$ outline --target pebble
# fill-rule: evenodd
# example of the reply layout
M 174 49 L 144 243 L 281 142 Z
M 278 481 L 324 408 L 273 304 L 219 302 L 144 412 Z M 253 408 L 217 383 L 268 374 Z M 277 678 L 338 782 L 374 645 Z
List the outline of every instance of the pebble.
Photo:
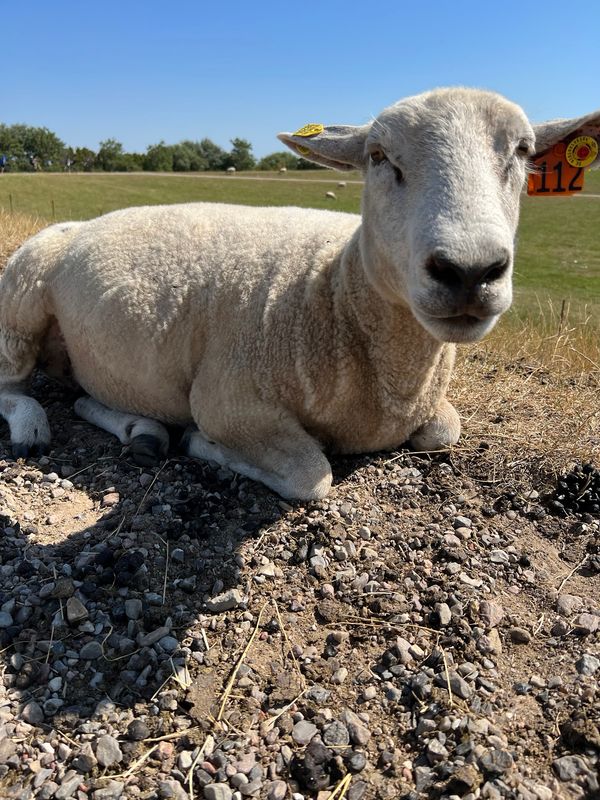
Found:
M 127 618 L 134 621 L 139 619 L 142 615 L 143 605 L 141 600 L 137 598 L 130 598 L 126 600 L 124 605 Z
M 583 604 L 583 600 L 577 596 L 569 594 L 563 594 L 558 596 L 556 603 L 556 611 L 562 616 L 569 617 L 581 610 Z
M 138 719 L 133 719 L 129 724 L 127 728 L 127 734 L 128 738 L 134 741 L 142 741 L 150 736 L 150 730 L 147 724 L 143 721 Z
M 9 613 L 4 611 L 0 611 L 0 629 L 5 629 L 13 625 L 13 616 Z
M 100 737 L 96 743 L 96 757 L 101 767 L 109 767 L 121 761 L 123 757 L 118 741 L 110 735 L 107 734 Z
M 365 746 L 371 737 L 371 733 L 366 726 L 360 719 L 357 714 L 348 708 L 345 708 L 340 716 L 342 721 L 348 729 L 350 739 L 354 745 Z
M 363 697 L 365 701 L 373 700 L 377 695 L 377 688 L 374 686 L 367 686 L 363 691 Z
M 274 780 L 267 785 L 267 800 L 285 800 L 287 793 L 287 785 L 284 781 L 280 780 Z
M 146 634 L 139 633 L 136 640 L 138 645 L 143 648 L 151 646 L 170 633 L 170 627 L 162 626 Z
M 600 659 L 586 652 L 576 663 L 577 672 L 582 675 L 590 676 L 595 674 L 600 667 Z
M 516 644 L 528 644 L 531 640 L 531 636 L 530 632 L 523 628 L 519 627 L 514 627 L 509 629 L 509 636 L 512 642 Z
M 38 725 L 44 721 L 44 715 L 42 709 L 38 703 L 33 700 L 25 705 L 21 712 L 21 718 L 30 725 Z
M 292 730 L 292 737 L 299 745 L 307 745 L 313 738 L 317 734 L 318 730 L 317 726 L 306 720 L 301 720 L 295 724 Z
M 581 613 L 573 621 L 573 625 L 578 633 L 586 635 L 596 632 L 600 627 L 600 617 L 587 613 Z
M 69 770 L 63 778 L 59 787 L 54 794 L 55 800 L 65 800 L 71 796 L 77 789 L 81 781 L 81 776 L 73 770 Z
M 507 750 L 493 749 L 483 753 L 480 758 L 480 763 L 485 772 L 494 775 L 501 775 L 513 768 L 514 762 L 510 753 Z
M 102 656 L 103 652 L 102 647 L 99 642 L 91 641 L 85 644 L 84 644 L 79 653 L 80 658 L 84 660 L 93 660 L 97 659 Z
M 323 741 L 327 746 L 338 747 L 349 745 L 350 740 L 350 735 L 348 729 L 342 722 L 334 721 L 324 729 L 323 736 Z
M 214 784 L 209 784 L 204 787 L 204 796 L 205 800 L 232 800 L 232 791 L 228 784 L 220 783 L 212 783 Z
M 438 623 L 441 626 L 445 626 L 449 625 L 452 619 L 452 614 L 449 607 L 447 603 L 437 603 L 434 608 Z
M 66 611 L 67 619 L 70 624 L 77 624 L 88 618 L 89 614 L 84 604 L 76 597 L 72 596 L 67 600 L 66 607 Z
M 561 781 L 573 781 L 581 776 L 589 774 L 590 770 L 585 760 L 581 757 L 577 755 L 567 755 L 553 761 L 553 766 Z
M 343 683 L 346 679 L 348 675 L 348 671 L 346 667 L 341 667 L 336 670 L 333 674 L 331 679 L 332 683 L 338 685 Z
M 239 590 L 234 588 L 223 593 L 206 601 L 206 604 L 209 610 L 214 613 L 221 613 L 225 611 L 230 610 L 239 606 L 243 599 L 243 595 Z
M 479 609 L 479 616 L 487 628 L 494 628 L 500 623 L 504 616 L 504 610 L 501 604 L 494 601 L 486 601 L 481 602 Z

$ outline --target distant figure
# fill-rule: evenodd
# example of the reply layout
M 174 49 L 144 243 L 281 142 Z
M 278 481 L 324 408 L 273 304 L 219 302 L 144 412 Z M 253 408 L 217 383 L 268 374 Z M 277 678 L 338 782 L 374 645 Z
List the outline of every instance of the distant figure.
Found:
M 65 171 L 70 173 L 73 162 L 71 158 L 67 157 L 65 161 L 64 170 Z
M 35 171 L 39 171 L 41 170 L 41 166 L 40 161 L 38 157 L 32 154 L 29 157 L 29 163 L 35 173 Z
M 7 163 L 7 157 L 4 155 L 0 155 L 0 174 L 4 173 Z

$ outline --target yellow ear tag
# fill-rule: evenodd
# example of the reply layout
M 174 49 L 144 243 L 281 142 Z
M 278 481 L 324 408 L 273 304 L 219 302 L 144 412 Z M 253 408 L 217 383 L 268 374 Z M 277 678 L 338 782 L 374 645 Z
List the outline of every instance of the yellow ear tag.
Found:
M 311 137 L 322 133 L 324 129 L 324 125 L 319 123 L 309 123 L 304 126 L 297 131 L 293 134 L 294 136 L 307 137 Z
M 575 138 L 568 144 L 565 155 L 569 164 L 575 167 L 580 168 L 586 167 L 594 161 L 598 155 L 599 146 L 597 142 L 593 137 L 581 135 Z

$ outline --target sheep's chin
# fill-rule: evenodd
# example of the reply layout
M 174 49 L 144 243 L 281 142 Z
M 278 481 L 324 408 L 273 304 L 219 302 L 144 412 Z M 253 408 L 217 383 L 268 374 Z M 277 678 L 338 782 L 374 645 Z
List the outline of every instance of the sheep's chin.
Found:
M 440 341 L 446 343 L 470 343 L 479 341 L 492 329 L 498 320 L 500 315 L 493 315 L 481 319 L 467 314 L 463 315 L 444 318 L 433 317 L 416 312 L 417 319 L 430 334 Z

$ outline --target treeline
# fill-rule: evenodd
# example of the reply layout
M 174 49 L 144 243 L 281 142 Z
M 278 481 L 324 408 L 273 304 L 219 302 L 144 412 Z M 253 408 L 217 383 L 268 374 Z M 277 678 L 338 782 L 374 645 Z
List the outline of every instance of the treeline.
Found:
M 102 141 L 97 152 L 85 147 L 67 147 L 56 134 L 46 128 L 29 126 L 21 124 L 7 125 L 0 123 L 0 165 L 10 171 L 106 171 L 110 172 L 147 171 L 185 172 L 190 171 L 224 171 L 233 167 L 237 171 L 249 170 L 314 169 L 315 165 L 288 152 L 275 152 L 257 161 L 252 152 L 252 145 L 246 139 L 236 138 L 231 140 L 231 150 L 227 151 L 207 138 L 196 141 L 187 140 L 171 145 L 164 142 L 149 146 L 145 153 L 126 152 L 120 142 L 115 139 Z

